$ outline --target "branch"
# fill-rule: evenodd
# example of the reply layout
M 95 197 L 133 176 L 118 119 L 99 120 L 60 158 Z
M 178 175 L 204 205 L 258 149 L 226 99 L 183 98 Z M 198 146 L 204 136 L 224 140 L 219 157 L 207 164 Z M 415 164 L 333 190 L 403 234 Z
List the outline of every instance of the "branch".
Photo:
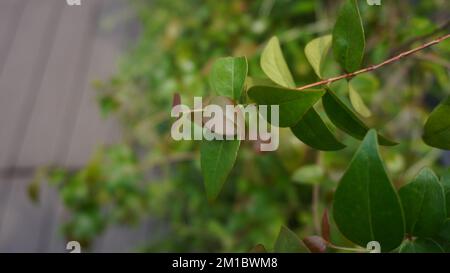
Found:
M 357 75 L 373 71 L 379 68 L 389 64 L 397 62 L 403 58 L 413 54 L 417 52 L 432 46 L 442 42 L 443 41 L 450 38 L 450 34 L 441 37 L 420 46 L 416 48 L 401 53 L 379 64 L 370 66 L 366 68 L 350 73 L 331 78 L 327 79 L 300 87 L 297 88 L 297 90 L 302 90 L 332 83 L 340 80 L 345 79 L 351 78 Z

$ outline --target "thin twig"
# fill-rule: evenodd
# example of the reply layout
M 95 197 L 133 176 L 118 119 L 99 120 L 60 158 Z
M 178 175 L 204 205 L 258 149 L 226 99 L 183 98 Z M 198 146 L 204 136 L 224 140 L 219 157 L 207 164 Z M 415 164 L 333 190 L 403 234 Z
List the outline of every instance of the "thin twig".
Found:
M 401 53 L 396 56 L 389 59 L 379 64 L 370 66 L 366 68 L 350 73 L 327 79 L 317 82 L 300 87 L 297 88 L 297 90 L 302 90 L 315 87 L 329 84 L 340 80 L 345 79 L 351 78 L 357 75 L 373 71 L 379 68 L 389 64 L 397 62 L 403 58 L 422 50 L 437 44 L 449 38 L 450 38 L 450 34 L 446 34 L 448 35 L 443 36 L 432 41 L 422 45 L 416 48 Z

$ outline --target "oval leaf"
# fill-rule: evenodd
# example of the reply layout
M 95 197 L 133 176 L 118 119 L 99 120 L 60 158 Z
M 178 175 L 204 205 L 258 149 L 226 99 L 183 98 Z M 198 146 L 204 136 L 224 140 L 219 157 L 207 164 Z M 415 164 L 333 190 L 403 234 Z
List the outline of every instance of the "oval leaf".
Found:
M 301 90 L 289 89 L 281 87 L 267 86 L 254 86 L 249 89 L 248 94 L 251 99 L 260 105 L 279 105 L 279 127 L 290 127 L 296 124 L 305 114 L 325 93 L 323 90 Z
M 415 177 L 413 181 L 402 187 L 399 191 L 399 195 L 403 205 L 405 220 L 406 231 L 409 235 L 424 237 L 431 237 L 438 234 L 446 218 L 445 198 L 443 190 L 435 174 L 430 169 L 425 168 Z
M 353 242 L 364 247 L 371 241 L 378 241 L 381 245 L 383 251 L 389 251 L 399 246 L 403 240 L 404 232 L 404 223 L 402 210 L 399 198 L 393 186 L 386 173 L 384 165 L 379 155 L 377 140 L 377 135 L 375 130 L 370 130 L 355 155 L 337 187 L 334 199 L 333 212 L 336 223 L 343 235 Z
M 364 138 L 369 129 L 367 125 L 357 117 L 355 113 L 340 100 L 331 90 L 327 89 L 327 93 L 324 95 L 322 100 L 325 111 L 327 115 L 334 125 L 348 134 L 360 140 Z M 398 144 L 380 135 L 378 135 L 379 144 L 387 146 L 393 146 Z
M 282 226 L 279 233 L 274 246 L 274 252 L 277 253 L 303 253 L 308 252 L 306 248 L 296 234 L 290 230 L 286 227 Z
M 337 140 L 336 138 L 313 107 L 303 116 L 303 117 L 298 123 L 291 128 L 292 133 L 300 140 L 307 145 L 314 148 L 318 150 L 327 151 L 334 151 L 344 149 L 346 146 Z
M 215 200 L 220 192 L 225 181 L 235 162 L 240 144 L 240 140 L 213 140 L 209 141 L 204 139 L 201 144 L 201 168 L 204 180 L 207 196 L 210 202 L 211 201 Z
M 333 30 L 333 49 L 335 58 L 346 72 L 353 72 L 360 68 L 364 56 L 365 42 L 365 38 L 363 26 L 357 2 L 356 0 L 346 0 L 339 12 L 336 23 Z
M 235 100 L 239 100 L 241 96 L 244 86 L 245 81 L 248 71 L 248 65 L 246 57 L 227 57 L 218 59 L 213 65 L 210 77 L 210 82 L 213 89 L 218 95 L 229 97 Z
M 279 41 L 277 37 L 272 37 L 267 44 L 261 55 L 261 67 L 264 72 L 271 80 L 280 85 L 284 87 L 295 88 L 295 83 L 282 53 Z
M 441 149 L 450 150 L 450 95 L 446 100 L 437 107 L 430 115 L 425 125 L 423 139 L 425 143 L 433 147 Z
M 332 35 L 327 35 L 315 39 L 308 43 L 305 48 L 305 53 L 306 57 L 314 70 L 316 74 L 319 78 L 323 78 L 323 73 L 324 63 L 328 52 L 331 46 L 332 40 Z
M 370 117 L 372 114 L 368 107 L 366 105 L 361 97 L 354 87 L 351 83 L 352 82 L 348 82 L 348 86 L 350 102 L 357 113 L 366 118 Z

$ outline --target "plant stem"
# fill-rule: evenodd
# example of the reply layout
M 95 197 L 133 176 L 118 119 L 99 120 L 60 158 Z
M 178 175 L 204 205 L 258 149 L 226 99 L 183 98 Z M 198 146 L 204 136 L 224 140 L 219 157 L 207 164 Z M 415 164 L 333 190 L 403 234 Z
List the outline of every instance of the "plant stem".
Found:
M 397 62 L 403 58 L 422 50 L 437 44 L 449 38 L 450 38 L 450 34 L 441 37 L 420 46 L 416 48 L 401 53 L 379 64 L 370 66 L 360 70 L 324 80 L 296 88 L 298 90 L 302 90 L 310 88 L 324 85 L 332 83 L 340 80 L 345 79 L 351 78 L 357 75 L 373 71 L 379 68 L 389 64 Z

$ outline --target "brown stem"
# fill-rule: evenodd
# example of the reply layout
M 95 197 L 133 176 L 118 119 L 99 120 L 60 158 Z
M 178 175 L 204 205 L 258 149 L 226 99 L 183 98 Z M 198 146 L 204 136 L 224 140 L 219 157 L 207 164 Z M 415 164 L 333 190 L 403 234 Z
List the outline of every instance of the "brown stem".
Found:
M 449 38 L 450 38 L 450 34 L 441 37 L 420 46 L 416 48 L 401 53 L 379 64 L 370 66 L 360 70 L 335 77 L 327 79 L 317 82 L 303 86 L 297 88 L 297 90 L 302 90 L 332 83 L 340 80 L 345 79 L 351 78 L 357 75 L 373 71 L 379 68 L 384 66 L 398 61 L 405 57 L 406 57 L 415 53 L 422 50 L 437 44 Z

